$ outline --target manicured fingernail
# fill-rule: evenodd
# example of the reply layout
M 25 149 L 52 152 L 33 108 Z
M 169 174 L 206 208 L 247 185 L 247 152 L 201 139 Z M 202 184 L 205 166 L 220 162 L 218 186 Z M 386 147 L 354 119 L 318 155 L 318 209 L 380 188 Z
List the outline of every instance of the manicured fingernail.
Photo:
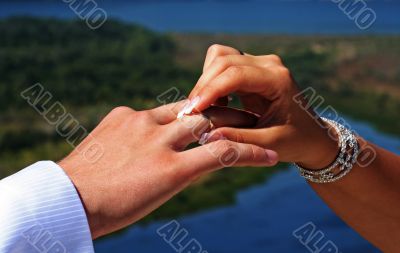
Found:
M 180 119 L 184 116 L 187 109 L 191 103 L 191 101 L 189 100 L 187 100 L 184 105 L 182 109 L 181 109 L 177 115 L 177 119 Z
M 193 109 L 197 106 L 200 101 L 200 97 L 198 96 L 197 96 L 191 100 L 188 100 L 188 103 L 186 103 L 182 110 L 178 113 L 177 118 L 177 119 L 181 119 L 184 115 L 188 115 L 192 113 Z
M 200 141 L 198 142 L 202 145 L 216 141 L 222 140 L 226 140 L 226 139 L 222 134 L 217 131 L 215 132 L 213 132 L 207 133 L 206 138 L 204 143 L 200 143 Z M 201 141 L 201 138 L 200 139 Z
M 183 110 L 181 111 L 177 114 L 177 119 L 181 119 L 184 115 L 184 111 Z
M 218 129 L 217 131 L 210 133 L 208 137 L 207 142 L 209 143 L 219 140 L 224 140 L 226 139 L 223 135 L 222 133 L 218 132 Z
M 201 136 L 200 141 L 199 139 L 199 144 L 202 145 L 206 144 L 207 140 L 209 136 L 209 133 L 203 133 Z
M 198 104 L 200 102 L 200 98 L 199 96 L 195 96 L 197 97 L 193 98 L 188 106 L 185 111 L 185 114 L 191 114 L 193 110 Z
M 278 155 L 275 151 L 269 150 L 265 150 L 266 155 L 267 157 L 267 161 L 271 164 L 276 164 L 278 161 Z

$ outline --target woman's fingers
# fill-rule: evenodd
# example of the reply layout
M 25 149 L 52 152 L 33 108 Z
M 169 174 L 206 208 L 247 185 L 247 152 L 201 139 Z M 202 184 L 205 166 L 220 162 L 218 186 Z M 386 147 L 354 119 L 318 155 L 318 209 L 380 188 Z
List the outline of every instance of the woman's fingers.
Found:
M 204 143 L 208 143 L 222 139 L 221 138 L 230 140 L 235 142 L 246 143 L 257 145 L 266 148 L 272 148 L 279 152 L 281 149 L 281 145 L 287 139 L 285 135 L 280 134 L 281 131 L 277 125 L 273 127 L 252 129 L 247 129 L 228 127 L 222 127 L 214 130 L 208 133 L 207 137 L 204 141 Z
M 282 158 L 289 156 L 293 158 L 296 157 L 288 151 L 287 145 L 292 142 L 292 135 L 291 131 L 286 131 L 284 134 L 280 126 L 275 126 L 273 127 L 254 129 L 245 129 L 226 127 L 219 128 L 212 131 L 206 134 L 201 137 L 201 143 L 206 144 L 210 143 L 224 139 L 229 140 L 234 142 L 251 144 L 276 151 L 284 161 L 295 161 Z M 309 147 L 305 146 L 303 148 L 307 149 Z
M 272 102 L 272 100 L 270 100 L 266 99 L 258 94 L 253 93 L 249 93 L 243 94 L 243 93 L 239 95 L 240 101 L 243 106 L 244 109 L 260 115 L 263 115 L 267 109 L 271 106 Z
M 270 141 L 266 139 L 269 137 L 266 134 L 267 130 L 262 128 L 258 129 L 247 129 L 227 127 L 222 127 L 217 129 L 216 129 L 207 134 L 207 136 L 203 138 L 204 143 L 210 143 L 216 141 L 220 139 L 227 139 L 236 142 L 243 143 L 247 143 L 256 145 L 266 147 L 266 144 Z
M 240 52 L 236 49 L 231 47 L 215 44 L 211 46 L 210 46 L 207 52 L 203 68 L 203 72 L 205 72 L 209 67 L 214 60 L 216 58 L 220 56 L 229 55 L 240 55 Z
M 199 140 L 202 134 L 210 131 L 212 127 L 253 127 L 257 124 L 258 117 L 251 113 L 241 110 L 226 107 L 212 106 L 204 111 L 203 114 L 199 114 L 182 117 L 181 119 L 174 121 L 167 125 L 163 126 L 164 136 L 167 136 L 168 140 L 176 150 L 181 150 L 191 143 Z
M 217 58 L 222 58 L 225 56 L 241 56 L 239 50 L 236 49 L 231 47 L 215 44 L 211 46 L 210 46 L 207 52 L 203 68 L 203 73 L 207 73 L 209 69 L 215 69 L 215 65 L 219 62 L 220 64 L 224 60 L 220 60 L 216 61 Z M 192 90 L 191 94 L 195 93 L 198 88 L 199 85 L 195 85 L 194 89 Z M 203 76 L 203 80 L 204 79 L 203 75 L 199 78 L 201 79 Z M 189 97 L 191 97 L 190 94 Z
M 192 173 L 199 175 L 225 167 L 238 166 L 255 166 L 259 167 L 264 166 L 274 166 L 278 161 L 278 155 L 275 151 L 267 150 L 255 145 L 242 143 L 238 143 L 227 140 L 220 140 L 215 142 L 185 151 L 180 153 L 181 159 L 185 167 L 191 170 Z
M 196 110 L 200 112 L 207 108 L 212 104 L 220 97 L 226 96 L 234 92 L 238 92 L 255 93 L 272 100 L 274 99 L 277 91 L 276 86 L 280 84 L 281 82 L 275 73 L 275 69 L 264 68 L 245 66 L 231 66 L 218 76 L 211 81 L 200 90 L 195 98 L 197 98 L 198 102 L 195 107 Z
M 254 58 L 255 57 L 240 55 L 229 55 L 217 56 L 210 64 L 206 71 L 204 71 L 189 96 L 189 98 L 195 97 L 200 90 L 212 80 L 223 72 L 228 68 L 232 66 L 251 66 L 257 64 Z

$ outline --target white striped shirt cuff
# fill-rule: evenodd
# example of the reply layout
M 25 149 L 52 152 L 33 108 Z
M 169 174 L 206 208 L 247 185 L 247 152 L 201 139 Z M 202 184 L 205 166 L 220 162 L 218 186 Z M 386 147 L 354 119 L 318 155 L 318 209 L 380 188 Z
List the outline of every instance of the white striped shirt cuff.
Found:
M 0 181 L 0 253 L 22 252 L 59 253 L 69 252 L 86 253 L 94 253 L 92 239 L 86 215 L 77 191 L 67 175 L 58 165 L 50 161 L 44 161 L 38 162 L 11 176 Z

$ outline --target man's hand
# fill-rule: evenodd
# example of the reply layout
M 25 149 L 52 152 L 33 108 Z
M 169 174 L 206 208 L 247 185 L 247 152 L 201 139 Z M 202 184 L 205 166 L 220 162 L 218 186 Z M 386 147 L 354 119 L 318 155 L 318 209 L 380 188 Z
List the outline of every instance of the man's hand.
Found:
M 183 102 L 175 104 L 167 105 L 147 111 L 135 111 L 131 108 L 121 107 L 114 109 L 74 151 L 59 163 L 72 180 L 80 195 L 87 214 L 93 238 L 97 238 L 124 227 L 140 219 L 158 207 L 184 188 L 201 175 L 226 166 L 271 166 L 277 163 L 277 154 L 273 151 L 267 150 L 251 144 L 235 143 L 228 140 L 222 140 L 189 150 L 185 150 L 188 144 L 198 140 L 202 133 L 209 130 L 209 121 L 200 115 L 186 116 L 176 121 L 178 111 L 182 108 Z M 94 162 L 86 159 L 78 150 L 86 150 L 93 139 L 100 145 L 103 152 L 99 159 Z

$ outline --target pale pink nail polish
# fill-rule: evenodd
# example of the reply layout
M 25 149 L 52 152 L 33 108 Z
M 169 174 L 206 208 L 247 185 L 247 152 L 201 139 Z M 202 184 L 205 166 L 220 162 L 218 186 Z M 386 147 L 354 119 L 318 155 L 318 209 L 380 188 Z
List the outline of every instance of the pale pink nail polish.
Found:
M 208 143 L 220 140 L 225 140 L 226 138 L 222 135 L 224 134 L 220 133 L 217 129 L 216 131 L 209 134 L 207 141 Z
M 188 106 L 185 110 L 185 113 L 183 114 L 191 114 L 193 110 L 197 105 L 200 101 L 200 97 L 199 96 L 195 96 L 197 97 L 193 98 Z
M 274 151 L 270 150 L 265 150 L 266 156 L 267 156 L 267 160 L 269 164 L 275 164 L 279 161 L 278 157 L 278 154 Z
M 199 139 L 199 144 L 202 145 L 206 144 L 207 140 L 209 136 L 209 133 L 203 133 L 201 136 L 200 141 Z
M 187 109 L 191 103 L 191 101 L 189 100 L 187 100 L 184 105 L 182 109 L 181 109 L 177 115 L 177 119 L 181 119 L 186 113 Z
M 178 112 L 177 119 L 181 119 L 184 115 L 188 115 L 192 113 L 193 110 L 197 105 L 200 101 L 200 97 L 198 96 L 197 96 L 191 100 L 188 100 L 188 101 L 179 113 Z

